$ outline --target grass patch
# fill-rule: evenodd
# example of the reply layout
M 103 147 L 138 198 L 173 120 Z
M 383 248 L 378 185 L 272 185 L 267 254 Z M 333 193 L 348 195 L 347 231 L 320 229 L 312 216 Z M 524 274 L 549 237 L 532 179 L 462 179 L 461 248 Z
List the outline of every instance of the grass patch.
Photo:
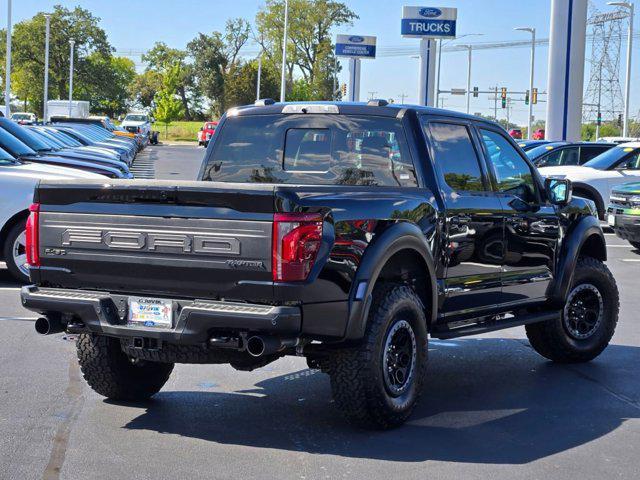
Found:
M 158 123 L 154 124 L 153 129 L 160 132 L 159 139 L 162 141 L 188 141 L 197 142 L 197 135 L 204 122 L 200 121 L 177 121 L 170 124 L 166 130 L 165 125 Z

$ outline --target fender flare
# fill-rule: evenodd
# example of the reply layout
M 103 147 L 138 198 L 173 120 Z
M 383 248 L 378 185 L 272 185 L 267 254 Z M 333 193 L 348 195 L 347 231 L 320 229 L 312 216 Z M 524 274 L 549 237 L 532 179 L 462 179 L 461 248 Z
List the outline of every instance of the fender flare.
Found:
M 577 224 L 567 235 L 564 239 L 560 251 L 557 256 L 556 273 L 555 280 L 548 286 L 547 298 L 551 299 L 554 304 L 560 305 L 564 305 L 566 300 L 580 253 L 585 243 L 593 237 L 596 237 L 601 249 L 600 255 L 605 261 L 607 255 L 605 238 L 597 218 L 593 216 L 584 216 Z
M 604 216 L 606 212 L 606 207 L 604 204 L 604 200 L 598 190 L 592 186 L 588 184 L 580 182 L 572 182 L 572 188 L 575 193 L 575 189 L 583 190 L 589 193 L 595 202 L 599 218 L 604 220 Z M 580 197 L 580 194 L 574 194 L 578 197 Z
M 431 251 L 423 233 L 417 225 L 406 222 L 401 222 L 392 226 L 382 233 L 367 248 L 352 283 L 351 291 L 349 297 L 349 316 L 344 338 L 351 340 L 361 339 L 364 335 L 372 299 L 372 293 L 379 275 L 389 259 L 395 254 L 402 250 L 412 250 L 421 256 L 427 267 L 427 275 L 431 285 L 430 292 L 431 311 L 427 313 L 427 319 L 430 324 L 434 324 L 437 314 L 437 284 L 435 272 L 435 263 Z M 367 289 L 362 293 L 362 287 L 363 283 Z

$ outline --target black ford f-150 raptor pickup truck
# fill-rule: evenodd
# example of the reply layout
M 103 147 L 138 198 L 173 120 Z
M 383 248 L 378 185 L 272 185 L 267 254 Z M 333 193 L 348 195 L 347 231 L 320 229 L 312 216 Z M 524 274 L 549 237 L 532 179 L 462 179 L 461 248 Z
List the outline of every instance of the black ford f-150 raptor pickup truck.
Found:
M 265 101 L 231 110 L 224 116 L 207 149 L 198 181 L 97 181 L 41 182 L 35 192 L 26 234 L 32 286 L 22 288 L 22 305 L 42 315 L 34 324 L 38 333 L 78 333 L 77 352 L 84 378 L 97 393 L 116 400 L 144 399 L 160 391 L 176 363 L 228 364 L 240 370 L 253 370 L 288 354 L 305 356 L 310 366 L 329 373 L 335 402 L 355 424 L 383 428 L 399 425 L 408 417 L 422 391 L 427 365 L 428 337 L 446 339 L 524 325 L 533 349 L 555 362 L 586 362 L 598 356 L 611 340 L 618 318 L 619 300 L 616 282 L 605 265 L 606 247 L 593 202 L 572 196 L 569 180 L 551 179 L 543 181 L 521 150 L 499 125 L 476 117 L 424 107 L 392 106 L 381 100 L 362 104 L 281 104 Z

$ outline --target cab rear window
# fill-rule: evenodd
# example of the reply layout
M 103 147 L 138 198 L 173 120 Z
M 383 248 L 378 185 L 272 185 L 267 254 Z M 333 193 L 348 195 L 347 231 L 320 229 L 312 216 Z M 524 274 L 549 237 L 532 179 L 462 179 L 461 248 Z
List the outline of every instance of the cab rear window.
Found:
M 393 118 L 334 115 L 265 115 L 228 118 L 218 132 L 214 147 L 203 173 L 203 180 L 224 182 L 338 185 L 394 186 L 411 187 L 417 186 L 415 170 L 407 149 L 401 122 Z

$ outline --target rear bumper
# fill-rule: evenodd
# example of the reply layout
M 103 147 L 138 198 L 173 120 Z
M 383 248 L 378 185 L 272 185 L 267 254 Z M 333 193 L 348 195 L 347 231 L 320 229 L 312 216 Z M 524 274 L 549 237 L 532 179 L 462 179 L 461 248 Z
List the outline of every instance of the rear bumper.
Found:
M 137 337 L 152 338 L 176 344 L 188 345 L 206 343 L 215 332 L 250 332 L 291 337 L 301 335 L 302 317 L 300 308 L 287 306 L 275 306 L 201 300 L 173 300 L 173 329 L 164 329 L 127 325 L 127 305 L 128 296 L 92 291 L 40 288 L 36 286 L 25 286 L 21 292 L 22 305 L 26 308 L 44 315 L 54 312 L 73 316 L 84 324 L 82 329 L 93 333 L 119 337 Z

